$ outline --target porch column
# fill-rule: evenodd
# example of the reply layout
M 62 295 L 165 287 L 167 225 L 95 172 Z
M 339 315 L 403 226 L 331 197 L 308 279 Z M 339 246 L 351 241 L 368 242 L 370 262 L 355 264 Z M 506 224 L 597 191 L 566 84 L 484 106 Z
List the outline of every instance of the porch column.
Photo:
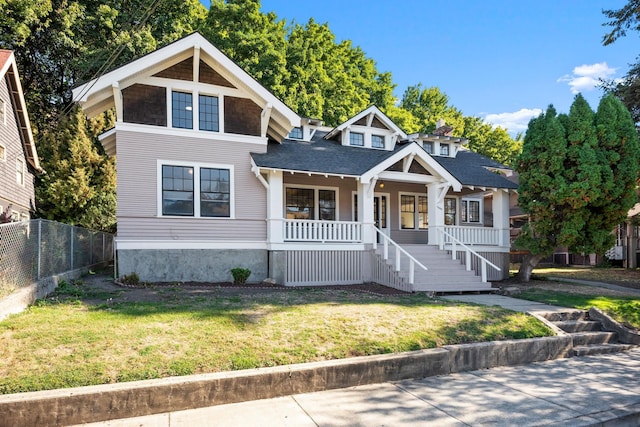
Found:
M 509 192 L 502 189 L 492 190 L 493 202 L 492 201 L 493 218 L 493 228 L 499 230 L 499 246 L 504 247 L 510 246 L 509 235 Z
M 446 194 L 448 187 L 443 188 L 442 184 L 434 183 L 427 185 L 428 211 L 428 245 L 438 245 L 440 237 L 438 230 L 444 226 L 444 195 L 440 193 Z
M 267 220 L 268 224 L 267 229 L 267 238 L 269 243 L 281 243 L 284 241 L 283 230 L 284 221 L 283 214 L 284 201 L 283 200 L 283 175 L 282 171 L 271 171 L 268 175 L 269 188 L 267 192 Z
M 367 183 L 358 182 L 357 189 L 358 199 L 357 197 L 358 209 L 358 222 L 363 223 L 362 239 L 364 244 L 372 244 L 375 242 L 376 236 L 372 227 L 374 223 L 373 203 L 374 191 L 377 180 L 372 180 L 371 182 Z

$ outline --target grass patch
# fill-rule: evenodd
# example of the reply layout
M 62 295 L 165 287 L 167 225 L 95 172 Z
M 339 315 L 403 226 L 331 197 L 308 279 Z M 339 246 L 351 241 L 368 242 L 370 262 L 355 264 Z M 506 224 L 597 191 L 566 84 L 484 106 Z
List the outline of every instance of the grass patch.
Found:
M 136 290 L 136 292 L 156 292 L 158 301 L 131 301 L 132 291 L 124 290 L 113 292 L 92 288 L 82 283 L 72 283 L 61 287 L 55 295 L 0 323 L 0 394 L 165 377 L 169 376 L 252 368 L 430 348 L 453 344 L 552 335 L 545 326 L 532 317 L 495 307 L 483 307 L 430 299 L 424 295 L 384 297 L 349 291 L 304 289 L 253 293 L 249 290 L 236 296 L 217 290 L 197 293 L 178 288 Z
M 622 268 L 583 267 L 555 267 L 551 268 L 534 268 L 532 277 L 542 279 L 553 277 L 583 280 L 598 281 L 609 283 L 622 283 L 620 284 L 630 283 L 635 284 L 640 282 L 640 270 L 636 269 L 634 270 Z
M 540 289 L 532 288 L 523 292 L 518 296 L 521 298 L 564 307 L 571 307 L 583 310 L 587 310 L 592 307 L 596 307 L 608 314 L 621 323 L 633 329 L 640 329 L 640 298 L 626 297 L 617 297 L 588 294 L 577 294 L 545 289 Z

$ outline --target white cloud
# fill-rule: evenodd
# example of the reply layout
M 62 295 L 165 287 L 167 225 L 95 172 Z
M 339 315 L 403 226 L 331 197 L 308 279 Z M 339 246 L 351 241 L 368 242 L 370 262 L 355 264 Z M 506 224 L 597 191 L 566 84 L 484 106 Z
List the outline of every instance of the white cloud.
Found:
M 600 83 L 600 79 L 606 79 L 615 74 L 617 69 L 609 67 L 605 61 L 600 63 L 590 64 L 583 64 L 574 68 L 572 74 L 568 74 L 559 78 L 557 82 L 566 82 L 570 87 L 572 93 L 576 94 L 584 91 L 588 91 L 592 90 Z
M 526 131 L 530 120 L 531 119 L 538 116 L 542 113 L 542 109 L 536 108 L 530 109 L 524 108 L 515 112 L 509 112 L 494 114 L 485 114 L 485 121 L 495 126 L 499 126 L 505 128 L 512 134 L 517 134 L 515 133 Z

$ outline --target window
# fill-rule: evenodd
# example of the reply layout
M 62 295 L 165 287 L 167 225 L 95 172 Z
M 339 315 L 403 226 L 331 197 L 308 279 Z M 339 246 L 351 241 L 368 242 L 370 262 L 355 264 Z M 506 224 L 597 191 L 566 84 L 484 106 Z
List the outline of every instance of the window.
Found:
M 160 164 L 160 172 L 159 199 L 161 199 L 161 208 L 159 208 L 159 215 L 172 216 L 184 216 L 210 218 L 214 217 L 231 218 L 233 214 L 233 166 L 225 167 L 207 164 L 180 164 L 181 162 L 177 164 Z
M 286 219 L 314 219 L 315 208 L 314 205 L 314 190 L 312 189 L 286 188 Z
M 371 144 L 372 148 L 385 148 L 385 140 L 384 136 L 376 135 L 372 135 L 371 138 Z
M 200 215 L 203 217 L 230 217 L 230 171 L 227 169 L 205 168 L 200 168 Z
M 219 132 L 219 104 L 218 97 L 203 95 L 199 95 L 199 130 Z
M 172 126 L 175 128 L 193 129 L 193 112 L 192 95 L 193 94 L 173 91 L 172 94 Z
M 418 223 L 420 229 L 428 229 L 428 200 L 427 196 L 418 196 Z
M 364 146 L 364 134 L 360 133 L 351 132 L 350 135 L 350 145 L 355 146 Z
M 291 131 L 289 135 L 290 138 L 297 139 L 303 139 L 303 131 L 302 127 L 294 127 Z
M 452 198 L 445 198 L 444 215 L 445 213 L 445 225 L 456 225 L 456 199 Z
M 416 229 L 416 222 L 418 225 L 418 229 L 428 229 L 428 199 L 426 195 L 401 195 L 401 229 Z
M 316 219 L 332 221 L 337 219 L 336 206 L 337 195 L 336 190 L 307 188 L 286 188 L 285 214 L 287 219 L 299 219 L 312 220 Z
M 440 144 L 440 155 L 445 156 L 449 156 L 449 144 Z
M 480 223 L 480 201 L 476 200 L 462 200 L 461 205 L 461 222 Z
M 25 179 L 24 162 L 20 159 L 16 159 L 16 180 L 17 184 L 22 185 L 26 184 L 25 183 Z
M 336 220 L 336 208 L 335 191 L 329 190 L 319 190 L 318 192 L 320 215 L 319 219 L 324 220 Z
M 401 195 L 401 229 L 415 229 L 415 196 L 409 195 Z
M 425 142 L 424 141 L 423 146 L 426 152 L 430 154 L 434 154 L 434 146 L 433 142 Z
M 162 215 L 194 216 L 194 167 L 164 165 L 162 168 Z

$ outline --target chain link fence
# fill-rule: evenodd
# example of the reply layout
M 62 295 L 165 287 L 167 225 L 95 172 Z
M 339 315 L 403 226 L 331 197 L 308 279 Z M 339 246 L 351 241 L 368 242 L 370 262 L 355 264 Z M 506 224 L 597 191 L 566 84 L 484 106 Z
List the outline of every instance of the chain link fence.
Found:
M 0 296 L 10 293 L 15 289 L 29 286 L 45 278 L 81 268 L 86 268 L 113 260 L 113 235 L 106 233 L 46 220 L 38 219 L 34 220 L 4 224 L 0 224 Z

